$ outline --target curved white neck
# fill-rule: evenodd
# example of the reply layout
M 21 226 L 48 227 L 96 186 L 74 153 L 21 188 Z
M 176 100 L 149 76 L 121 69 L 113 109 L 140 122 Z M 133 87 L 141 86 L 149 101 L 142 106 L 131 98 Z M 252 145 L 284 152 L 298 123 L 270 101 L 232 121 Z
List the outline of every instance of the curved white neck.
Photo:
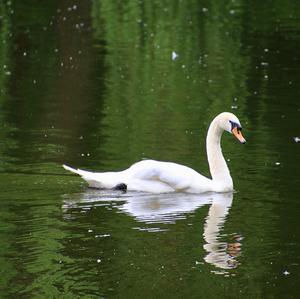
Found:
M 227 188 L 232 190 L 233 184 L 231 176 L 225 160 L 223 156 L 220 143 L 223 130 L 218 123 L 218 118 L 215 118 L 210 125 L 207 135 L 206 144 L 207 154 L 210 171 L 212 177 L 213 183 Z

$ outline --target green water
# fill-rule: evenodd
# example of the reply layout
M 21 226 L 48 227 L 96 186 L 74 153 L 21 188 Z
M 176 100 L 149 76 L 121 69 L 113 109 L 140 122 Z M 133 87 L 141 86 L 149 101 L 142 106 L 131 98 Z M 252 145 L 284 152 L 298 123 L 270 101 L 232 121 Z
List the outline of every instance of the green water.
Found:
M 0 277 L 0 298 L 298 298 L 300 273 L 299 197 L 300 191 L 299 151 L 300 123 L 300 4 L 296 1 L 129 1 L 29 1 L 25 2 L 12 0 L 0 2 Z M 62 169 L 61 163 L 98 171 L 120 170 L 144 158 L 172 161 L 190 166 L 209 177 L 205 148 L 205 135 L 212 117 L 223 111 L 231 111 L 240 118 L 247 144 L 242 146 L 228 134 L 223 135 L 222 147 L 233 178 L 236 192 L 232 194 L 204 194 L 200 195 L 170 194 L 158 195 L 90 190 L 80 178 L 71 175 Z

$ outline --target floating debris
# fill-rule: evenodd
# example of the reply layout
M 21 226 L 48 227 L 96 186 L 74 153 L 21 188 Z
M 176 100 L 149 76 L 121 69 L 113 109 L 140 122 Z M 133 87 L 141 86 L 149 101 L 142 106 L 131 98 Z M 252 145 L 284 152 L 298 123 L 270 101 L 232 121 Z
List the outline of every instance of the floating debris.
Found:
M 286 276 L 290 274 L 291 273 L 286 270 L 282 273 Z
M 177 59 L 176 58 L 178 57 L 178 55 L 174 50 L 172 53 L 172 59 L 173 61 Z
M 100 235 L 96 235 L 95 238 L 105 238 L 110 237 L 110 234 L 104 234 Z
M 300 137 L 296 137 L 298 136 L 294 137 L 293 138 L 296 143 L 298 143 L 300 141 Z
M 276 162 L 275 165 L 279 166 L 281 163 L 280 162 Z

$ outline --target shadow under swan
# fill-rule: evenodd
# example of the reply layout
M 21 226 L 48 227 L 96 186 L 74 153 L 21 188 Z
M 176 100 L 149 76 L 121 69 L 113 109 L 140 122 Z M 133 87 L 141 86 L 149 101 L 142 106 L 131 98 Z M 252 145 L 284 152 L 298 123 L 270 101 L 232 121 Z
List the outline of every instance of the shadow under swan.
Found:
M 102 206 L 108 203 L 115 202 L 114 207 L 136 219 L 139 222 L 147 224 L 163 224 L 174 223 L 178 220 L 186 218 L 186 215 L 205 205 L 210 205 L 207 217 L 205 219 L 203 236 L 205 243 L 203 247 L 207 253 L 204 258 L 205 262 L 213 265 L 220 269 L 231 269 L 238 266 L 237 257 L 240 253 L 241 247 L 241 237 L 237 235 L 232 235 L 233 242 L 221 241 L 220 233 L 223 227 L 233 201 L 233 193 L 217 193 L 195 194 L 176 193 L 162 194 L 154 194 L 134 192 L 123 193 L 114 191 L 87 189 L 86 193 L 81 194 L 76 197 L 72 196 L 72 199 L 65 199 L 62 207 L 66 215 L 68 210 L 75 207 L 85 209 L 97 206 Z M 159 231 L 159 229 L 149 229 L 150 232 Z

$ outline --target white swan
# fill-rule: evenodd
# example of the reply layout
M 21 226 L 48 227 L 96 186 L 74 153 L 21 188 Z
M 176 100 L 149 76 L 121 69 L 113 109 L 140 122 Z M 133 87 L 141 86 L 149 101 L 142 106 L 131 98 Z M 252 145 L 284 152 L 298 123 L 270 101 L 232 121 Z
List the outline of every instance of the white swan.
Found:
M 241 133 L 241 125 L 238 119 L 234 114 L 227 112 L 223 112 L 214 118 L 209 127 L 206 140 L 207 156 L 212 179 L 207 178 L 190 168 L 176 163 L 151 160 L 144 160 L 136 163 L 127 169 L 119 172 L 112 172 L 96 173 L 73 168 L 63 165 L 65 169 L 80 175 L 83 179 L 87 181 L 90 187 L 96 188 L 134 190 L 156 193 L 176 192 L 199 193 L 207 192 L 211 191 L 216 192 L 227 192 L 233 190 L 233 184 L 231 176 L 225 160 L 222 153 L 220 142 L 222 134 L 224 130 L 231 133 L 242 143 L 246 142 Z

